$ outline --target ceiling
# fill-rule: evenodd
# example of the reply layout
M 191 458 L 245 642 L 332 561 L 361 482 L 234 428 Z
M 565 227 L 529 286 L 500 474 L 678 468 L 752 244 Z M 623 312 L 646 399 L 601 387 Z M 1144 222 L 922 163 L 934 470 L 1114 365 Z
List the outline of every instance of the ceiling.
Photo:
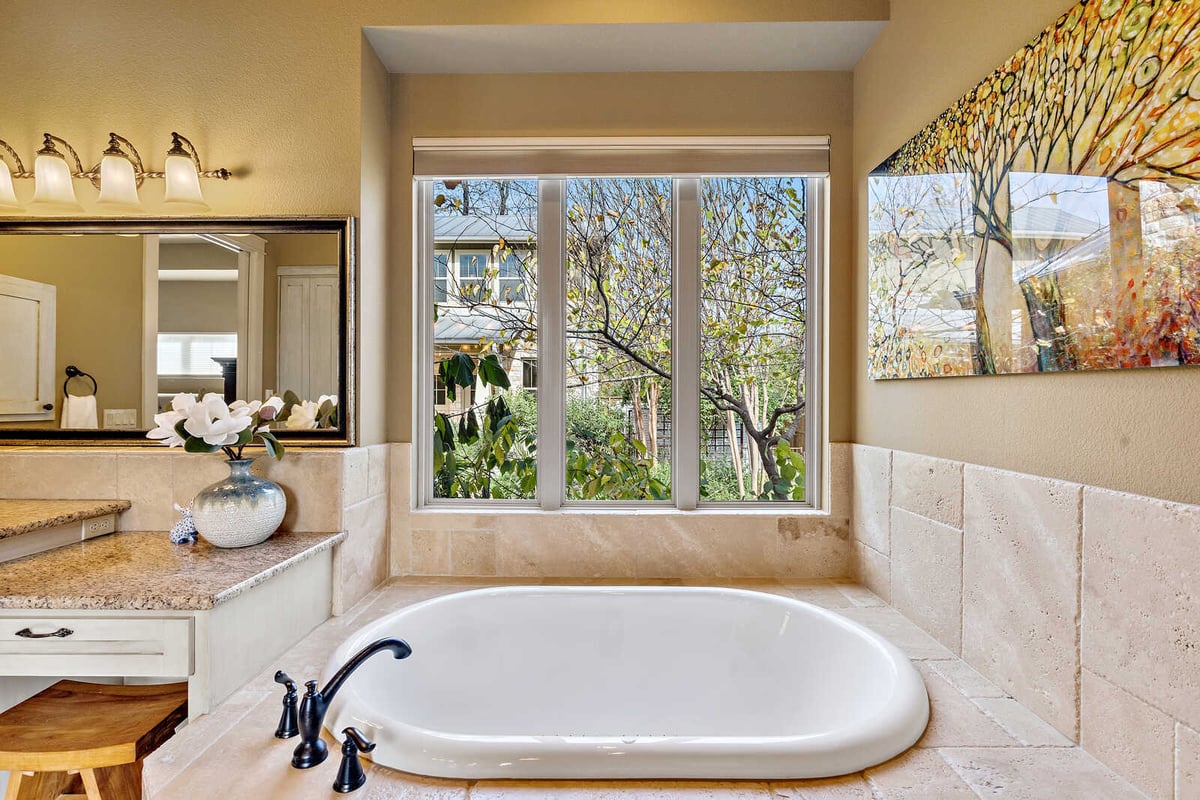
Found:
M 851 70 L 886 23 L 878 20 L 747 23 L 641 23 L 554 25 L 515 25 L 366 27 L 367 37 L 391 74 L 565 73 L 686 71 L 766 71 Z

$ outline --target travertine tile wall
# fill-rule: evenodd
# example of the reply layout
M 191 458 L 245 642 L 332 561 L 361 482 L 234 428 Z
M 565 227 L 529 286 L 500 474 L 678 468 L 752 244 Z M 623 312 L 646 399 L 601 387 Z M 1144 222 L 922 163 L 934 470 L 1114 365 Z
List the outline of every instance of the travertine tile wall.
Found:
M 852 558 L 854 575 L 1000 687 L 1153 798 L 1200 799 L 1200 511 L 1198 507 L 897 451 L 852 445 Z
M 557 513 L 493 508 L 478 512 L 414 509 L 411 444 L 392 444 L 390 497 L 391 573 L 397 575 L 483 577 L 727 578 L 771 577 L 776 578 L 843 577 L 849 569 L 849 445 L 832 445 L 829 472 L 833 496 L 829 512 L 785 514 L 729 511 L 693 512 L 614 512 L 574 510 Z
M 285 488 L 289 507 L 281 529 L 289 531 L 347 532 L 347 539 L 335 549 L 333 602 L 335 615 L 352 605 L 388 577 L 388 445 L 331 450 L 290 448 L 280 463 L 260 457 L 253 471 L 269 477 Z M 0 450 L 0 498 L 89 499 L 128 499 L 133 505 L 117 521 L 120 530 L 168 530 L 176 518 L 173 502 L 185 507 L 198 490 L 229 474 L 220 456 L 199 456 L 165 448 L 107 449 Z

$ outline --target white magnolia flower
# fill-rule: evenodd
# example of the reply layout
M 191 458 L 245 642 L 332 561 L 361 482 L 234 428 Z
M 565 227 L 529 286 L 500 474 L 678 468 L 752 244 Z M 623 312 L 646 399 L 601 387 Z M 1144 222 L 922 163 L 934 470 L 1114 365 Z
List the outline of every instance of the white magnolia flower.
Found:
M 248 402 L 243 400 L 236 400 L 228 406 L 231 415 L 235 417 L 248 416 L 258 413 L 263 404 L 261 401 L 256 400 Z
M 158 440 L 171 447 L 184 445 L 184 439 L 179 436 L 175 429 L 178 422 L 186 418 L 184 414 L 174 411 L 169 411 L 154 415 L 155 428 L 147 433 L 147 438 Z
M 186 415 L 189 409 L 197 403 L 196 395 L 191 393 L 181 393 L 174 396 L 172 400 L 172 410 L 182 415 Z
M 240 433 L 252 424 L 250 413 L 241 413 L 233 415 L 221 396 L 210 392 L 201 401 L 188 409 L 184 428 L 191 436 L 203 439 L 206 444 L 217 446 L 227 446 L 237 444 Z
M 321 395 L 318 400 L 316 404 L 318 408 L 322 406 L 328 400 L 333 406 L 337 406 L 337 396 L 331 395 Z
M 284 402 L 279 396 L 272 396 L 262 404 L 259 412 L 260 418 L 264 421 L 273 420 L 283 408 Z
M 288 430 L 301 430 L 314 429 L 318 426 L 316 418 L 319 408 L 318 404 L 311 401 L 304 401 L 294 404 L 285 424 Z

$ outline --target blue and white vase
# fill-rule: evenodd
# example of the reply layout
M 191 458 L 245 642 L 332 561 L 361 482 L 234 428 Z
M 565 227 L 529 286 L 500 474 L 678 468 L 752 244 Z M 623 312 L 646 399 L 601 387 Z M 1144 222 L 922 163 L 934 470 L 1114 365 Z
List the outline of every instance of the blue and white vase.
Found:
M 228 460 L 230 476 L 201 490 L 194 498 L 192 516 L 199 535 L 214 546 L 228 548 L 245 547 L 262 543 L 277 530 L 286 512 L 286 499 L 283 489 L 272 481 L 251 474 L 250 469 L 253 459 Z

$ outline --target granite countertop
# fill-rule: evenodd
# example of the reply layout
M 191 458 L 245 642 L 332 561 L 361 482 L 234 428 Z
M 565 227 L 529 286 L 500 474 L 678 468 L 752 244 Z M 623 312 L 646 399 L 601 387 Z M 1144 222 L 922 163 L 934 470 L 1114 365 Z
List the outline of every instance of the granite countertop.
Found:
M 0 564 L 0 609 L 208 610 L 302 561 L 343 541 L 345 533 L 277 533 L 260 545 L 234 549 L 216 548 L 202 540 L 188 545 L 173 545 L 165 532 L 119 532 Z
M 0 540 L 41 529 L 128 510 L 132 504 L 126 500 L 52 500 L 30 499 L 0 499 Z

